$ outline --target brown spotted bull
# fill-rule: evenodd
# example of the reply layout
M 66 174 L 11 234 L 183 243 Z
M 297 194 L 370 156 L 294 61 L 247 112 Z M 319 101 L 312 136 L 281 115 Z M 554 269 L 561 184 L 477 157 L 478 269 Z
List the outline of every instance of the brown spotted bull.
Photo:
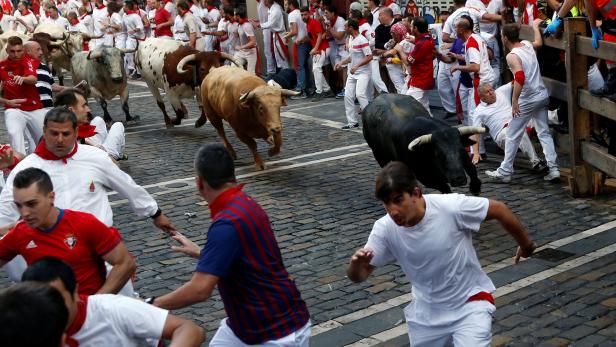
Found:
M 236 158 L 236 153 L 226 137 L 223 126 L 223 120 L 226 120 L 233 129 L 240 140 L 248 146 L 252 153 L 257 168 L 263 170 L 265 166 L 257 151 L 256 139 L 264 139 L 273 146 L 268 151 L 269 156 L 279 154 L 282 143 L 282 127 L 280 117 L 280 108 L 285 104 L 285 97 L 300 94 L 297 92 L 270 86 L 259 77 L 240 68 L 229 66 L 211 69 L 201 84 L 201 93 L 203 108 L 207 117 L 215 128 L 229 152 Z M 205 122 L 205 119 L 197 121 Z
M 150 38 L 140 43 L 135 56 L 135 62 L 150 91 L 155 98 L 164 116 L 165 124 L 169 127 L 179 125 L 188 112 L 185 106 L 181 101 L 182 98 L 193 98 L 195 94 L 195 88 L 199 86 L 211 67 L 218 67 L 224 64 L 225 59 L 237 64 L 243 63 L 229 54 L 217 52 L 200 52 L 177 41 L 154 38 Z M 166 111 L 165 105 L 158 88 L 165 90 L 176 116 L 171 120 Z M 196 127 L 202 126 L 207 118 L 203 117 L 198 118 L 204 122 L 197 121 Z

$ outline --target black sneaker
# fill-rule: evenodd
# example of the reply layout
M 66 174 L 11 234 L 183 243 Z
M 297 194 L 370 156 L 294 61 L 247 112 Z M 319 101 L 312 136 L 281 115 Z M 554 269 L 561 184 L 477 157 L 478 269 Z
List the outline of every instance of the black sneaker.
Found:
M 546 162 L 542 160 L 539 161 L 533 164 L 532 169 L 533 170 L 540 173 L 545 172 L 548 168 Z
M 321 97 L 326 98 L 334 97 L 334 94 L 331 89 L 322 93 L 323 96 Z
M 353 123 L 355 124 L 348 124 L 344 126 L 341 127 L 342 130 L 351 130 L 357 128 L 359 128 L 359 124 L 357 123 Z
M 323 100 L 323 94 L 325 93 L 315 93 L 311 99 L 310 101 L 312 102 L 316 102 L 321 100 L 322 98 Z
M 291 100 L 299 100 L 306 99 L 308 97 L 306 93 L 303 90 L 299 95 L 293 96 L 290 97 Z
M 457 116 L 457 114 L 453 112 L 447 112 L 444 117 L 444 119 L 446 119 L 453 118 Z

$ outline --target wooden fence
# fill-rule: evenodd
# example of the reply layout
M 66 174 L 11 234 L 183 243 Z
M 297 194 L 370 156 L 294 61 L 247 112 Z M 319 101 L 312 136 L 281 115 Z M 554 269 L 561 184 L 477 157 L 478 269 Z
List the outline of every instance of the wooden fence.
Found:
M 570 192 L 573 197 L 593 195 L 598 193 L 598 178 L 604 175 L 616 177 L 616 157 L 608 154 L 607 149 L 590 142 L 592 123 L 591 113 L 603 117 L 616 121 L 616 103 L 606 98 L 593 97 L 588 90 L 587 71 L 587 61 L 588 57 L 611 60 L 616 60 L 616 43 L 601 41 L 598 49 L 592 48 L 592 39 L 586 35 L 586 18 L 566 18 L 564 22 L 564 32 L 561 39 L 551 38 L 544 38 L 544 45 L 565 51 L 566 83 L 544 77 L 544 81 L 552 97 L 567 102 L 569 127 L 570 145 L 569 152 L 572 166 L 569 181 Z M 532 41 L 534 36 L 532 28 L 524 25 L 521 31 L 521 38 Z

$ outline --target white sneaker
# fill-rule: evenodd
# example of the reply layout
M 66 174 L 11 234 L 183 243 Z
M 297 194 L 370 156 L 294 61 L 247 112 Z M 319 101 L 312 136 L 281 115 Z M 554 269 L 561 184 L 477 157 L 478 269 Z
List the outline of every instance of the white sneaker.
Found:
M 560 174 L 558 169 L 553 169 L 555 170 L 550 170 L 548 174 L 545 177 L 544 175 L 544 180 L 547 181 L 555 182 L 559 181 L 560 177 Z
M 493 181 L 498 180 L 504 182 L 502 183 L 507 183 L 511 182 L 512 176 L 513 175 L 503 175 L 501 174 L 496 170 L 492 171 L 485 171 L 485 174 Z

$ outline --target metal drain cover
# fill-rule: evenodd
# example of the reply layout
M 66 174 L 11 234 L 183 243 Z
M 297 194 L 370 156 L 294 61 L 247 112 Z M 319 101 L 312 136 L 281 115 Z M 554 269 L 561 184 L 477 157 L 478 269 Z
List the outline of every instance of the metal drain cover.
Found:
M 538 258 L 550 262 L 558 262 L 573 256 L 576 254 L 552 248 L 546 248 L 532 255 L 533 258 Z

